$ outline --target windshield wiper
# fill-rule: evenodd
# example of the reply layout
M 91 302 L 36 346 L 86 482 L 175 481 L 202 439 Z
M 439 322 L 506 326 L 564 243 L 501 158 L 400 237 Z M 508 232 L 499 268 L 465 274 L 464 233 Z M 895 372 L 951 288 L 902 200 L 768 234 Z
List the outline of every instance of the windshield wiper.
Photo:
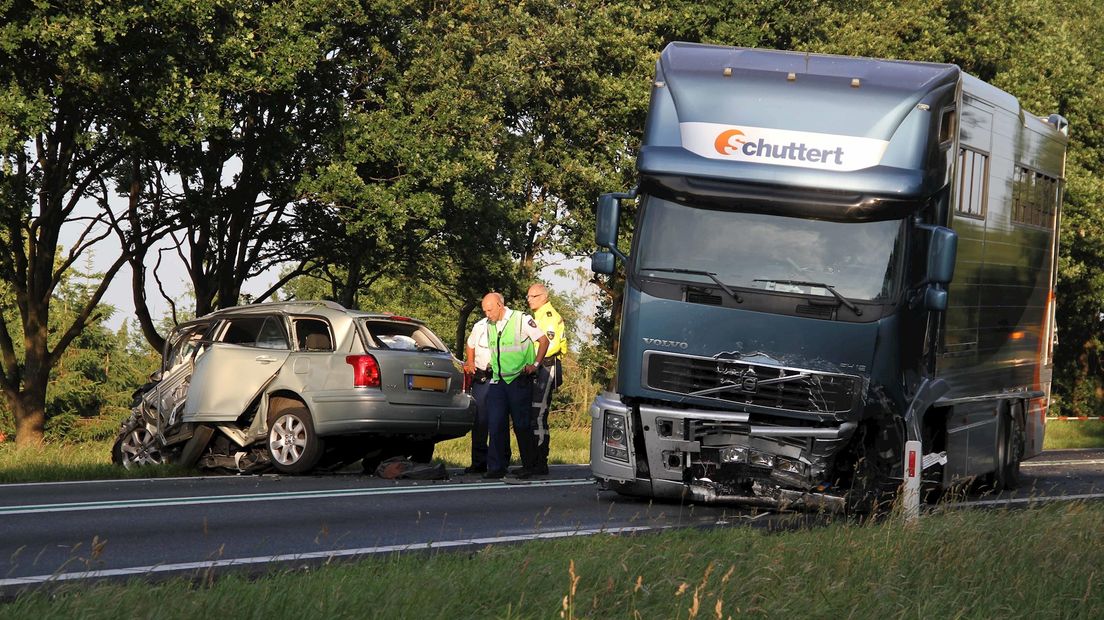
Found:
M 843 296 L 831 285 L 824 283 L 808 281 L 779 279 L 754 279 L 753 282 L 766 282 L 797 286 L 805 286 L 822 288 L 827 290 L 841 303 L 849 309 L 857 316 L 862 316 L 862 310 L 852 302 Z
M 720 288 L 738 303 L 742 303 L 742 298 L 733 290 L 718 278 L 716 273 L 700 270 L 680 268 L 641 268 L 641 271 L 654 271 L 706 276 L 713 280 Z

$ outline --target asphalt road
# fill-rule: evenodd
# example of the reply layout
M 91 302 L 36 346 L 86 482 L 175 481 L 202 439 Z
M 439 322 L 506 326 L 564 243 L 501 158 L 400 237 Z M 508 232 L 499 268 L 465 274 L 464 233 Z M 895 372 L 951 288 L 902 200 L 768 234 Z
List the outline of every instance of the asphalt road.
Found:
M 320 562 L 326 559 L 432 548 L 457 548 L 605 532 L 636 532 L 678 527 L 707 527 L 740 523 L 763 525 L 782 522 L 779 515 L 731 507 L 647 502 L 597 490 L 586 466 L 555 466 L 549 479 L 523 484 L 484 481 L 478 477 L 454 475 L 452 480 L 431 482 L 393 481 L 358 475 L 325 475 L 305 477 L 245 476 L 0 485 L 0 589 L 4 591 L 58 581 L 193 572 L 236 567 L 268 568 L 274 562 Z M 1104 450 L 1052 451 L 1024 464 L 1022 488 L 1014 493 L 969 497 L 974 504 L 1016 504 L 1048 498 L 1104 499 Z

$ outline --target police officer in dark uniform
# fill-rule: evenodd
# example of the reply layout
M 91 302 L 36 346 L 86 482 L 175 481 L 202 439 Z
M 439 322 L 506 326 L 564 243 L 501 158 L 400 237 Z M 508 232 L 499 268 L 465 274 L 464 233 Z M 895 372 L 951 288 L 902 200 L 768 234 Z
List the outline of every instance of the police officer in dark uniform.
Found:
M 528 287 L 527 302 L 539 327 L 548 339 L 549 343 L 547 351 L 533 384 L 532 421 L 533 432 L 537 447 L 536 474 L 547 474 L 550 437 L 548 418 L 553 391 L 562 384 L 562 355 L 566 351 L 565 328 L 563 319 L 550 302 L 547 287 L 539 282 Z

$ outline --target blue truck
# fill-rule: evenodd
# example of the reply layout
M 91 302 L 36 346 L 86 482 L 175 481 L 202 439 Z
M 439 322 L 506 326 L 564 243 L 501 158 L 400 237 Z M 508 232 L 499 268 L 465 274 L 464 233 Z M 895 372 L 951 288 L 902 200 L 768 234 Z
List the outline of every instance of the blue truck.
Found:
M 1015 97 L 948 64 L 886 60 L 671 42 L 658 59 L 634 189 L 599 197 L 593 272 L 624 273 L 615 392 L 602 393 L 592 404 L 591 467 L 600 484 L 621 494 L 765 506 L 841 509 L 866 506 L 898 488 L 908 470 L 921 477 L 925 489 L 938 489 L 980 477 L 1003 489 L 1017 486 L 1021 461 L 1041 451 L 1051 383 L 1058 234 L 1069 123 L 1057 113 L 1044 120 L 1023 110 Z M 618 228 L 632 223 L 631 246 L 621 249 Z M 905 445 L 919 441 L 921 459 L 905 460 Z

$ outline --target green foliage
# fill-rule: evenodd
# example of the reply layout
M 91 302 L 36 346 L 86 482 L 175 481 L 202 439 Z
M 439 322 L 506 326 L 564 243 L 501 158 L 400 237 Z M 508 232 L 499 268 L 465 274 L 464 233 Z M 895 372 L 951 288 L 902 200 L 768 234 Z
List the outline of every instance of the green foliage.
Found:
M 47 421 L 44 429 L 46 438 L 53 441 L 88 441 L 113 437 L 121 421 L 129 414 L 133 391 L 158 367 L 161 358 L 143 343 L 135 341 L 126 323 L 114 334 L 103 325 L 116 310 L 108 306 L 100 306 L 96 314 L 99 319 L 83 330 L 65 350 L 51 371 L 46 396 Z M 62 280 L 52 304 L 50 345 L 55 345 L 62 327 L 72 322 L 72 314 L 87 303 L 91 290 L 99 275 L 75 271 Z M 14 420 L 10 409 L 0 402 L 0 431 L 10 436 L 15 430 Z M 23 355 L 22 347 L 18 347 L 16 353 L 19 358 Z
M 1056 111 L 1072 121 L 1059 273 L 1055 398 L 1065 413 L 1104 413 L 1103 345 L 1104 245 L 1104 5 L 1090 0 L 932 0 L 812 0 L 607 2 L 537 0 L 525 3 L 266 0 L 243 5 L 223 0 L 150 4 L 120 2 L 10 3 L 0 6 L 0 223 L 0 272 L 14 286 L 3 315 L 15 349 L 30 341 L 34 367 L 53 363 L 48 410 L 54 433 L 121 399 L 122 387 L 96 387 L 141 374 L 119 367 L 138 352 L 113 353 L 100 316 L 83 319 L 80 306 L 54 311 L 66 296 L 48 277 L 61 224 L 79 217 L 62 207 L 91 196 L 103 207 L 125 195 L 130 211 L 116 228 L 141 279 L 145 251 L 172 225 L 189 263 L 197 313 L 239 302 L 241 285 L 274 264 L 288 264 L 285 276 L 311 275 L 284 287 L 290 296 L 332 298 L 349 306 L 405 313 L 425 319 L 450 344 L 461 338 L 476 317 L 481 294 L 496 289 L 514 301 L 548 255 L 584 256 L 591 250 L 596 195 L 631 187 L 656 56 L 667 41 L 680 40 L 953 63 L 1017 96 L 1027 110 L 1045 116 Z M 560 393 L 556 408 L 570 411 L 613 371 L 609 355 L 578 343 L 579 393 Z M 614 349 L 617 293 L 616 283 L 601 293 L 598 341 L 606 351 Z M 17 366 L 4 369 L 9 401 L 27 381 Z M 141 330 L 152 343 L 163 328 L 140 309 Z M 18 327 L 40 321 L 54 331 L 29 339 Z M 49 314 L 32 302 L 53 299 Z M 624 233 L 635 208 L 626 202 Z M 69 317 L 79 335 L 52 314 Z M 96 301 L 92 288 L 80 299 Z

